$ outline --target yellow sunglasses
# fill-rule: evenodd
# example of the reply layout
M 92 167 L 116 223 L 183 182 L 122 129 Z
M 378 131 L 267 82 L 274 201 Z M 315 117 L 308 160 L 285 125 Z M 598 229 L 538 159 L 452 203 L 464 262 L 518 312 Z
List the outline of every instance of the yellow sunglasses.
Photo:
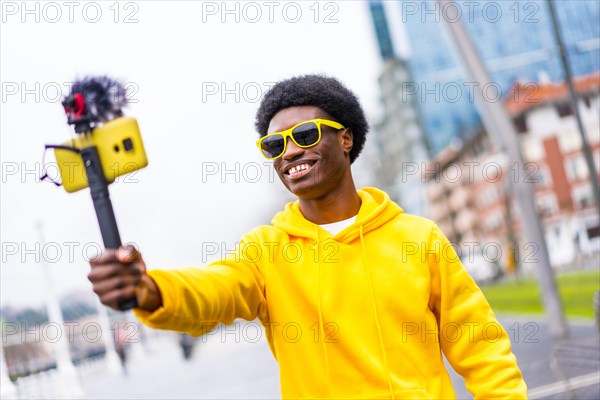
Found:
M 346 127 L 334 121 L 323 119 L 314 119 L 302 122 L 284 131 L 269 134 L 257 140 L 256 144 L 264 157 L 269 160 L 273 160 L 282 156 L 285 153 L 288 136 L 298 147 L 305 148 L 309 148 L 319 143 L 321 139 L 321 125 L 325 125 L 340 130 Z

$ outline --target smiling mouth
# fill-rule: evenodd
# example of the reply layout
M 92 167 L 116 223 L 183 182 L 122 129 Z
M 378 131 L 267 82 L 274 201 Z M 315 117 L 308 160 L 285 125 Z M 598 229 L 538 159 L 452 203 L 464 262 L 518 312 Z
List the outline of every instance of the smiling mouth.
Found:
M 312 161 L 307 161 L 294 166 L 285 171 L 285 175 L 289 177 L 290 180 L 295 180 L 299 179 L 308 174 L 313 167 L 316 162 Z

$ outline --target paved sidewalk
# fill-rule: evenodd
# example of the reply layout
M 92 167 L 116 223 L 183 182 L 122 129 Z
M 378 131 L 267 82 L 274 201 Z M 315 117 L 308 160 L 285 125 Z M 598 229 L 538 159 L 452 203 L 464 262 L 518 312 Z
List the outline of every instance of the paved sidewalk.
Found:
M 144 356 L 132 361 L 128 368 L 128 375 L 105 376 L 90 382 L 84 386 L 87 399 L 245 399 L 280 399 L 278 367 L 263 336 L 257 343 L 250 343 L 230 335 L 223 342 L 218 335 L 207 337 L 204 344 L 201 339 L 196 343 L 190 360 L 184 360 L 181 348 L 177 344 L 175 335 L 170 342 L 163 340 L 160 346 L 148 352 Z
M 568 342 L 572 344 L 587 344 L 596 351 L 591 353 L 584 359 L 578 354 L 572 354 L 557 358 L 564 374 L 562 378 L 552 369 L 553 351 L 557 345 L 552 339 L 545 321 L 538 317 L 526 318 L 528 317 L 500 316 L 499 320 L 511 338 L 513 352 L 516 356 L 518 363 L 528 387 L 530 399 L 536 398 L 553 399 L 600 399 L 600 360 L 596 355 L 600 347 L 598 331 L 591 321 L 569 323 L 570 336 Z M 473 397 L 465 388 L 462 378 L 452 371 L 452 378 L 458 399 L 472 399 Z M 564 383 L 575 383 L 576 389 L 570 394 L 567 385 L 559 383 L 567 379 L 577 378 L 586 377 L 584 381 L 580 379 Z M 566 346 L 569 350 L 572 346 Z

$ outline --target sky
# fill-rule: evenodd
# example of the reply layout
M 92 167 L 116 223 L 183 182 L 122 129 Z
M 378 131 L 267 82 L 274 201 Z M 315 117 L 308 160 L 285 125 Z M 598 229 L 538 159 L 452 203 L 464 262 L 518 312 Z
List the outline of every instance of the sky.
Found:
M 192 265 L 201 265 L 232 248 L 242 234 L 257 225 L 266 223 L 291 198 L 255 147 L 254 115 L 262 95 L 276 81 L 306 73 L 322 73 L 337 77 L 358 95 L 372 123 L 380 113 L 377 78 L 381 63 L 366 1 L 326 2 L 208 2 L 158 1 L 37 2 L 3 1 L 0 28 L 0 78 L 2 86 L 0 109 L 0 162 L 2 167 L 0 196 L 1 286 L 0 299 L 2 306 L 39 306 L 45 302 L 49 283 L 60 296 L 75 290 L 91 292 L 88 260 L 100 247 L 101 239 L 88 190 L 70 194 L 52 184 L 39 181 L 44 145 L 62 143 L 74 135 L 66 120 L 60 101 L 69 91 L 70 83 L 87 75 L 106 75 L 126 83 L 130 104 L 124 113 L 138 120 L 149 162 L 148 167 L 118 180 L 109 187 L 123 242 L 134 242 L 141 250 L 148 268 L 175 268 Z M 49 152 L 49 174 L 57 174 Z

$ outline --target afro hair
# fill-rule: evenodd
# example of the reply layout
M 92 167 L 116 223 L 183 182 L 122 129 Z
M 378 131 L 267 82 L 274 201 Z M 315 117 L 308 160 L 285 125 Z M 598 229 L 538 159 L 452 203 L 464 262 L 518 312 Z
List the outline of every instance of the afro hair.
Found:
M 274 85 L 264 96 L 256 115 L 255 125 L 260 136 L 266 135 L 271 120 L 275 114 L 284 109 L 297 106 L 314 106 L 318 107 L 344 126 L 351 129 L 353 136 L 353 147 L 350 153 L 350 162 L 353 163 L 363 149 L 367 133 L 369 128 L 363 110 L 357 97 L 338 80 L 331 77 L 320 75 L 304 75 L 281 81 Z

